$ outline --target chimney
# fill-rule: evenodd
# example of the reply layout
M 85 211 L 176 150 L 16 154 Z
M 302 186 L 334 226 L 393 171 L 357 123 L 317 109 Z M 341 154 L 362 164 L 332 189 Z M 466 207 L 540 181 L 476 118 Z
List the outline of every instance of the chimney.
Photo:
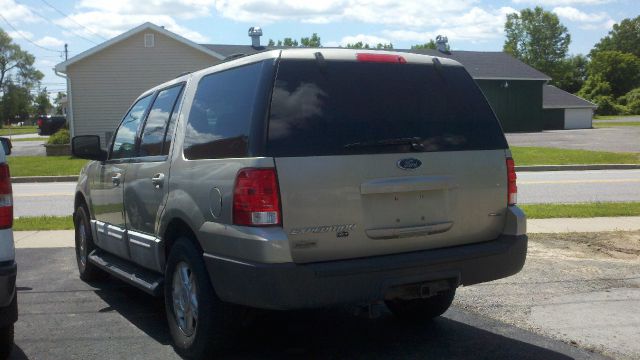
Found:
M 448 48 L 448 39 L 446 36 L 438 35 L 436 38 L 436 47 L 439 52 L 447 54 L 451 54 Z
M 261 28 L 256 26 L 254 27 L 249 28 L 248 33 L 252 40 L 252 47 L 257 48 L 261 47 L 260 42 L 260 38 L 263 34 Z

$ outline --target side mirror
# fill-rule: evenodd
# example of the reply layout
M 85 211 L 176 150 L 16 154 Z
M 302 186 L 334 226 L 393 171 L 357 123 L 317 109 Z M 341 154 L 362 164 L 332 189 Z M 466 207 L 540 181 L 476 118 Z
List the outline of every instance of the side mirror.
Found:
M 101 148 L 100 143 L 100 137 L 96 135 L 83 135 L 73 137 L 71 144 L 72 152 L 73 155 L 80 158 L 92 160 L 103 161 L 107 159 L 107 152 Z
M 4 151 L 5 155 L 10 155 L 12 146 L 11 141 L 9 138 L 0 137 L 0 141 Z

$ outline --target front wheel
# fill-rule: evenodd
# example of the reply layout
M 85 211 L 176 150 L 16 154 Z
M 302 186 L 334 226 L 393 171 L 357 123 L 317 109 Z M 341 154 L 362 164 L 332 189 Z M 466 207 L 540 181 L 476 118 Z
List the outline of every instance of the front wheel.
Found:
M 188 238 L 179 238 L 172 247 L 167 263 L 165 274 L 165 305 L 168 324 L 176 352 L 186 358 L 202 358 L 228 346 L 232 338 L 233 322 L 234 317 L 232 305 L 225 303 L 218 298 L 211 284 L 201 253 Z
M 437 294 L 437 295 L 428 298 L 407 300 L 390 300 L 385 302 L 390 311 L 400 320 L 407 322 L 417 323 L 427 321 L 443 314 L 451 305 L 455 296 L 455 289 L 451 289 Z
M 84 281 L 94 281 L 106 279 L 107 274 L 88 261 L 88 256 L 95 248 L 93 241 L 88 212 L 84 206 L 79 206 L 76 210 L 74 219 L 75 235 L 75 245 L 77 262 L 80 278 Z

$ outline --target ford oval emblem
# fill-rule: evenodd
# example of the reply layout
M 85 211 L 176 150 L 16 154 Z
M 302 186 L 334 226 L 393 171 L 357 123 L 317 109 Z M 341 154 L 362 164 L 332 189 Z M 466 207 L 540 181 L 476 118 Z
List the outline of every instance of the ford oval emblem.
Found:
M 414 170 L 421 166 L 422 162 L 418 159 L 414 158 L 404 158 L 406 159 L 402 159 L 397 162 L 397 166 L 401 169 L 406 170 Z

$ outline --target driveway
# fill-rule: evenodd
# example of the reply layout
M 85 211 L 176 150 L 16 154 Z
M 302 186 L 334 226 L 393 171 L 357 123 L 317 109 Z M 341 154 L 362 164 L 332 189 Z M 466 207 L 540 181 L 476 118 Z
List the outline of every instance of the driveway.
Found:
M 48 138 L 50 136 L 40 136 L 37 134 L 23 134 L 19 135 L 12 135 L 8 138 L 13 139 L 40 138 L 39 140 L 33 141 L 12 141 L 12 152 L 10 156 L 45 156 L 46 152 L 44 147 L 44 143 Z
M 525 146 L 548 147 L 558 148 L 616 152 L 633 152 L 640 153 L 640 127 L 635 126 L 633 127 L 615 127 L 591 129 L 563 130 L 556 130 L 531 133 L 513 133 L 505 134 L 510 146 Z

